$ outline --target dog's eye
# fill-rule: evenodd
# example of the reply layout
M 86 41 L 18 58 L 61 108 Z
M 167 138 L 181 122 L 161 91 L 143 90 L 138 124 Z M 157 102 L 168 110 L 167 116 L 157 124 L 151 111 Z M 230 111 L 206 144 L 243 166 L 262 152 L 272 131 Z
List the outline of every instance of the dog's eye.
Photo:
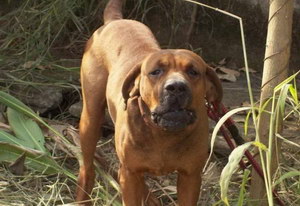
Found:
M 157 76 L 163 73 L 163 70 L 161 68 L 157 68 L 159 69 L 156 69 L 153 71 L 148 74 L 152 76 Z
M 187 74 L 193 77 L 194 77 L 199 75 L 199 71 L 198 73 L 195 69 L 192 68 L 189 68 L 187 71 Z

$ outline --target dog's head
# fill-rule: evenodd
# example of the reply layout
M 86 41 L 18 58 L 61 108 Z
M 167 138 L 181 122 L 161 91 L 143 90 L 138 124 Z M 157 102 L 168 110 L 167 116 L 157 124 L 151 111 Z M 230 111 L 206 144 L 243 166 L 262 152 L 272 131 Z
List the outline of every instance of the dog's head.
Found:
M 122 91 L 125 102 L 129 97 L 140 96 L 149 109 L 153 123 L 165 130 L 172 131 L 177 131 L 183 129 L 192 124 L 196 121 L 205 106 L 205 99 L 209 102 L 220 102 L 222 98 L 222 89 L 220 81 L 215 73 L 199 56 L 192 52 L 187 50 L 161 50 L 161 51 L 153 53 L 146 58 L 141 64 L 136 66 L 127 76 L 123 85 Z

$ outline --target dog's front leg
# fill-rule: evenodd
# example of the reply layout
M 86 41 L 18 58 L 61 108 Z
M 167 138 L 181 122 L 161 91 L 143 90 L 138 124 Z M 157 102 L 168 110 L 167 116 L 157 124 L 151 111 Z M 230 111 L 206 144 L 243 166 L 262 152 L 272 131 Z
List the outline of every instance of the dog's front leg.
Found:
M 128 169 L 123 166 L 121 166 L 119 170 L 119 182 L 121 187 L 122 195 L 123 206 L 144 206 L 144 194 L 146 185 L 145 184 L 144 176 L 142 173 L 132 172 Z
M 178 206 L 196 206 L 199 196 L 201 184 L 201 170 L 197 170 L 192 173 L 179 172 L 178 177 L 177 187 L 178 201 Z

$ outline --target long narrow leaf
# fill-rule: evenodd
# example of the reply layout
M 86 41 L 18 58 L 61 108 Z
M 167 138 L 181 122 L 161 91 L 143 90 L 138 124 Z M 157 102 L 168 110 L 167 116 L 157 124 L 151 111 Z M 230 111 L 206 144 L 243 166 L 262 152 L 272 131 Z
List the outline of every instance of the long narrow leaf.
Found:
M 297 91 L 293 85 L 290 87 L 289 86 L 289 91 L 296 105 L 298 104 L 299 100 L 298 101 L 298 96 Z
M 39 118 L 39 116 L 30 108 L 16 98 L 2 91 L 0 91 L 0 102 L 7 106 L 8 107 L 12 108 L 18 111 L 20 111 L 25 114 L 31 117 L 35 118 Z
M 64 142 L 75 155 L 77 154 L 79 157 L 79 155 L 75 146 L 74 146 L 62 135 L 54 129 L 51 127 L 41 118 L 33 111 L 27 106 L 19 100 L 12 96 L 2 91 L 0 91 L 0 103 L 2 103 L 8 107 L 9 107 L 15 110 L 24 114 L 29 117 L 33 118 L 34 119 L 46 127 L 62 139 Z
M 248 126 L 250 117 L 252 113 L 253 112 L 249 111 L 248 112 L 245 119 L 244 126 L 244 133 L 246 137 L 248 134 Z
M 296 176 L 300 176 L 300 171 L 291 171 L 289 172 L 288 172 L 281 176 L 274 184 L 274 186 L 275 186 L 280 183 L 284 180 L 288 178 L 290 178 Z
M 61 167 L 56 161 L 52 159 L 52 157 L 42 152 L 33 150 L 7 143 L 1 142 L 0 143 L 0 162 L 2 161 L 13 162 L 17 159 L 22 155 L 24 154 L 26 155 L 25 164 L 27 167 L 48 175 L 60 173 L 62 173 L 66 175 L 72 179 L 76 181 L 76 176 L 67 170 Z
M 280 110 L 279 110 L 282 116 L 284 115 L 285 105 L 286 105 L 286 101 L 288 94 L 289 89 L 291 86 L 291 84 L 286 84 L 282 86 L 280 91 L 280 95 L 279 96 L 278 101 L 277 103 Z
M 228 112 L 219 120 L 214 129 L 212 135 L 211 140 L 211 144 L 210 153 L 207 161 L 204 168 L 205 170 L 211 157 L 213 152 L 214 143 L 216 139 L 218 131 L 228 118 L 237 113 L 242 111 L 249 110 L 252 108 L 250 107 L 244 107 L 240 108 L 237 108 L 232 110 Z
M 282 88 L 283 86 L 283 85 L 287 84 L 292 81 L 292 80 L 296 78 L 296 76 L 300 73 L 300 69 L 298 72 L 292 75 L 283 81 L 274 88 L 274 92 L 276 92 Z
M 249 171 L 251 170 L 246 169 L 244 172 L 242 183 L 240 187 L 240 191 L 237 205 L 239 206 L 243 206 L 244 204 L 246 189 L 246 183 L 248 182 L 248 178 L 251 172 Z
M 19 139 L 16 137 L 4 131 L 0 130 L 0 142 L 4 142 L 17 145 L 17 146 L 26 147 L 27 147 L 26 143 L 28 142 L 25 142 L 21 139 Z
M 248 142 L 244 144 L 239 146 L 233 150 L 229 157 L 228 162 L 222 171 L 220 178 L 221 196 L 221 198 L 227 206 L 228 204 L 229 206 L 227 194 L 228 190 L 229 182 L 233 174 L 238 167 L 238 165 L 244 154 L 245 150 L 246 150 L 251 146 L 252 142 Z
M 49 156 L 44 153 L 28 149 L 14 145 L 6 143 L 0 142 L 0 161 L 4 161 L 13 162 L 23 154 L 27 155 L 26 156 L 26 160 L 25 163 L 27 167 L 34 169 L 45 174 L 54 174 L 60 172 L 61 170 L 58 164 Z

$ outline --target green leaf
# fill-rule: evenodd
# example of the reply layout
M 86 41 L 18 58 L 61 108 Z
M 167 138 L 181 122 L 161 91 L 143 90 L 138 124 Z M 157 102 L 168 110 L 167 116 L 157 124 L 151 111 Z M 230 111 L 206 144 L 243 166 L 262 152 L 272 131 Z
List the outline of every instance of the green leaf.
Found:
M 14 162 L 18 158 L 25 153 L 26 156 L 25 165 L 30 168 L 38 171 L 43 173 L 44 174 L 54 174 L 62 171 L 61 167 L 49 156 L 44 153 L 41 152 L 28 149 L 11 144 L 0 142 L 0 161 Z
M 22 147 L 23 145 L 23 147 L 27 145 L 24 144 L 26 144 L 22 139 L 18 139 L 18 138 L 4 131 L 0 130 L 0 142 L 4 142 L 12 144 L 15 144 Z
M 286 103 L 286 101 L 288 94 L 289 88 L 293 85 L 289 84 L 286 84 L 282 86 L 280 92 L 280 93 L 278 100 L 278 104 L 277 102 L 279 109 L 280 113 L 283 117 Z
M 228 199 L 227 195 L 229 183 L 231 177 L 235 171 L 238 167 L 238 165 L 244 154 L 245 150 L 246 150 L 251 146 L 253 142 L 248 142 L 235 148 L 232 152 L 229 157 L 228 162 L 222 171 L 220 178 L 221 195 L 221 199 L 223 200 L 226 205 L 228 205 Z
M 34 111 L 30 109 L 30 108 L 20 101 L 14 97 L 2 91 L 0 91 L 0 102 L 9 107 L 16 110 L 21 112 L 31 117 L 35 118 L 39 118 L 39 116 L 38 115 L 34 113 Z
M 252 111 L 249 111 L 246 116 L 244 124 L 244 133 L 246 137 L 248 134 L 248 126 L 250 117 L 252 113 Z
M 243 178 L 240 191 L 237 205 L 239 206 L 243 206 L 244 204 L 246 189 L 246 184 L 248 180 L 248 178 L 251 172 L 249 171 L 251 170 L 246 169 L 244 172 Z
M 284 85 L 289 83 L 290 82 L 294 79 L 296 78 L 296 76 L 300 73 L 300 69 L 298 72 L 292 75 L 283 81 L 274 88 L 274 92 L 276 92 L 280 90 Z
M 280 183 L 284 180 L 288 178 L 290 178 L 296 176 L 300 176 L 300 171 L 291 171 L 289 172 L 288 172 L 281 176 L 274 184 L 274 186 L 275 186 Z
M 7 115 L 9 123 L 16 137 L 23 140 L 25 145 L 23 146 L 43 152 L 47 152 L 46 148 L 44 147 L 45 139 L 44 141 L 44 136 L 38 124 L 31 119 L 24 115 L 8 107 L 7 111 Z
M 41 118 L 33 111 L 27 106 L 19 100 L 12 96 L 2 91 L 0 91 L 0 103 L 2 103 L 8 107 L 9 107 L 25 115 L 34 119 L 46 127 L 62 139 L 67 146 L 76 154 L 77 150 L 69 141 L 69 140 L 62 135 L 54 129 L 51 127 Z
M 9 134 L 2 131 L 0 135 L 4 142 L 0 142 L 2 148 L 0 148 L 0 161 L 6 161 L 5 157 L 10 159 L 6 160 L 15 160 L 26 151 L 29 156 L 29 163 L 27 159 L 27 161 L 33 169 L 42 170 L 51 171 L 55 169 L 56 173 L 61 172 L 76 181 L 77 177 L 73 174 L 67 170 L 61 167 L 49 156 L 44 152 L 47 151 L 44 146 L 44 137 L 42 138 L 43 135 L 38 126 L 33 120 L 26 118 L 30 117 L 36 120 L 52 131 L 58 136 L 61 137 L 64 142 L 75 154 L 79 154 L 77 148 L 70 143 L 67 139 L 54 129 L 50 126 L 27 106 L 20 101 L 14 97 L 4 92 L 0 91 L 0 102 L 12 109 L 8 109 L 8 113 L 12 116 L 9 124 L 14 124 L 15 129 L 14 130 L 22 139 L 13 136 Z M 31 141 L 28 149 L 21 147 L 20 146 L 28 146 L 29 140 Z M 20 125 L 24 130 L 23 132 L 17 130 Z M 7 143 L 16 143 L 18 146 L 9 144 Z M 39 151 L 29 149 L 30 148 L 35 148 L 39 150 Z M 19 115 L 25 115 L 27 116 L 20 117 Z M 33 156 L 37 154 L 39 155 L 37 157 Z M 18 114 L 18 112 L 22 113 L 23 114 Z M 19 123 L 15 123 L 16 120 Z
M 211 157 L 213 152 L 214 143 L 216 139 L 217 135 L 217 134 L 219 130 L 228 118 L 236 113 L 247 110 L 249 110 L 252 108 L 250 107 L 243 107 L 241 108 L 237 108 L 232 110 L 228 112 L 219 120 L 214 129 L 212 134 L 211 141 L 210 153 L 205 165 L 204 168 L 206 168 Z
M 295 103 L 297 106 L 299 104 L 297 91 L 293 85 L 290 87 L 289 86 L 289 91 L 291 95 L 292 96 Z

